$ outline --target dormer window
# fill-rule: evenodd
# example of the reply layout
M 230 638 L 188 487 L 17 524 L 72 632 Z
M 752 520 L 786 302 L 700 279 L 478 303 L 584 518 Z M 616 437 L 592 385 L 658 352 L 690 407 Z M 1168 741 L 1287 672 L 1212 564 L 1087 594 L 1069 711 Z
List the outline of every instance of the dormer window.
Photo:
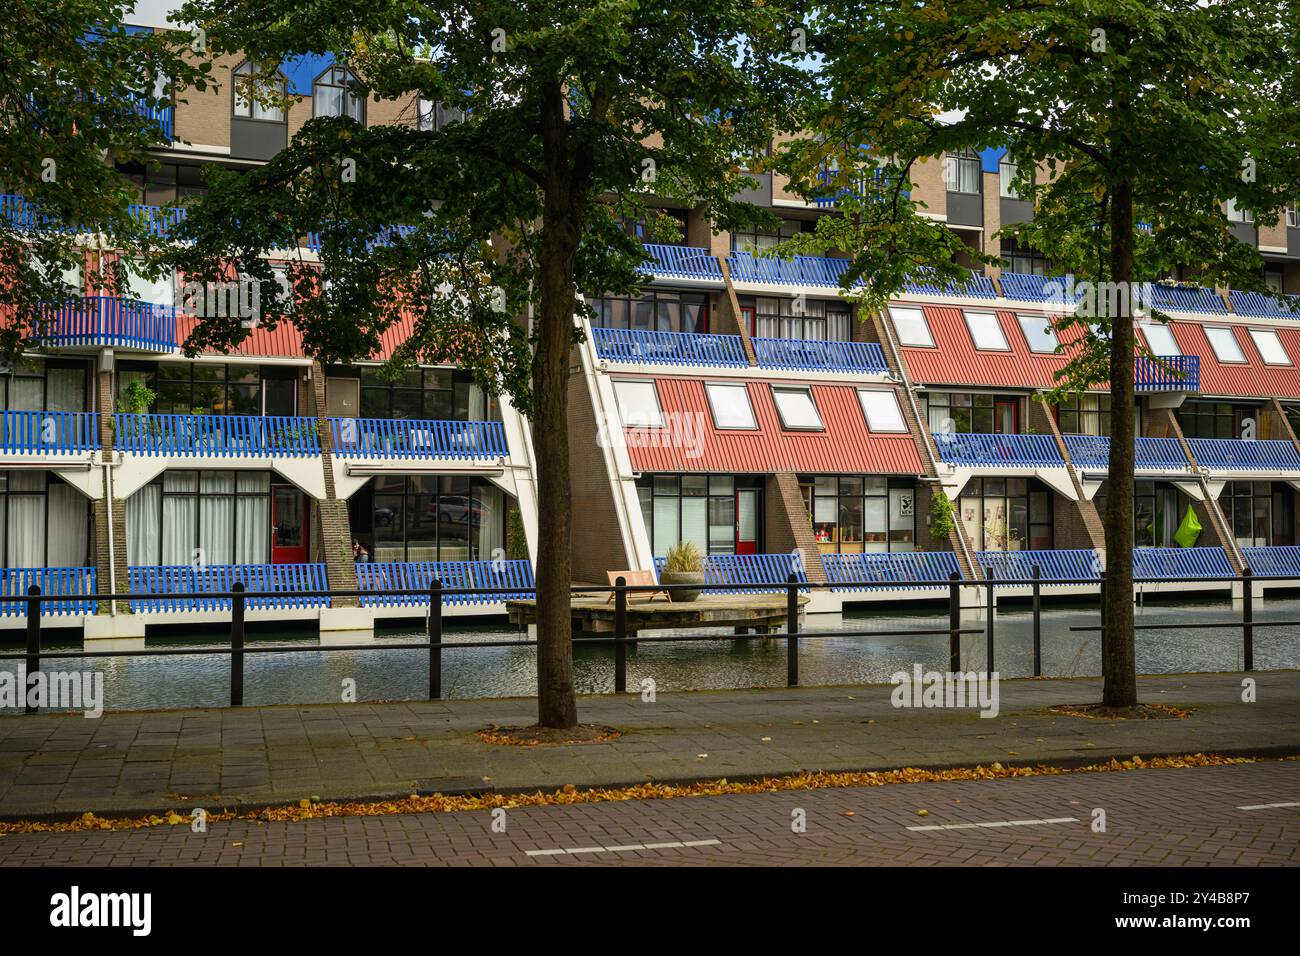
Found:
M 277 70 L 268 74 L 260 71 L 249 61 L 245 61 L 233 70 L 233 90 L 234 98 L 233 113 L 234 117 L 271 122 L 285 122 L 284 100 L 286 89 L 285 79 Z
M 364 123 L 364 99 L 355 91 L 357 82 L 349 70 L 341 66 L 333 66 L 326 70 L 313 82 L 313 116 L 318 117 L 332 117 L 345 116 L 359 123 Z

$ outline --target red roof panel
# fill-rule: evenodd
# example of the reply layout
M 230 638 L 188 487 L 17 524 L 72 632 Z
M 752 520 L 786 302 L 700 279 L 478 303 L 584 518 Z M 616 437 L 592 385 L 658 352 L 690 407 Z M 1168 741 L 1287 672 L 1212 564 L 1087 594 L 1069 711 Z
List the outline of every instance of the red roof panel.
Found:
M 1207 337 L 1202 323 L 1178 321 L 1170 321 L 1169 326 L 1182 354 L 1200 356 L 1200 392 L 1207 395 L 1237 396 L 1265 398 L 1272 396 L 1292 398 L 1300 397 L 1300 368 L 1295 363 L 1300 362 L 1300 329 L 1272 326 L 1293 364 L 1289 366 L 1265 365 L 1249 331 L 1250 326 L 1233 323 L 1207 323 L 1203 325 L 1230 326 L 1246 361 L 1242 363 L 1224 363 L 1217 358 Z
M 668 429 L 627 428 L 625 432 L 633 468 L 645 472 L 720 473 L 771 473 L 780 472 L 860 474 L 918 474 L 924 472 L 911 433 L 870 433 L 854 386 L 812 385 L 812 394 L 825 428 L 823 432 L 787 431 L 781 425 L 768 382 L 745 382 L 758 426 L 756 430 L 719 430 L 714 425 L 703 379 L 661 377 L 653 380 Z

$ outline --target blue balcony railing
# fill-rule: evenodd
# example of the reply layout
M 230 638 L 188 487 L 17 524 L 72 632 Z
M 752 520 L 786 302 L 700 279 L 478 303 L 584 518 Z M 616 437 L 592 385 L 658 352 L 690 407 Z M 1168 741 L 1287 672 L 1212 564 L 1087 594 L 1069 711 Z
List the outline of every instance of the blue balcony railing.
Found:
M 1199 391 L 1199 367 L 1200 357 L 1196 355 L 1181 355 L 1177 356 L 1157 357 L 1139 356 L 1135 358 L 1135 390 L 1139 392 L 1172 391 Z
M 720 588 L 709 589 L 711 594 L 749 594 L 760 593 L 755 589 L 728 589 L 725 584 L 761 584 L 771 582 L 785 582 L 793 572 L 799 582 L 807 582 L 806 572 L 799 555 L 788 553 L 771 554 L 711 554 L 704 558 L 704 575 L 706 584 L 724 586 Z M 663 572 L 666 557 L 655 557 L 656 576 Z
M 168 144 L 174 140 L 174 106 L 170 104 L 162 105 L 151 104 L 147 98 L 143 96 L 133 97 L 133 103 L 137 114 L 157 129 L 160 136 L 159 143 Z
M 114 415 L 115 449 L 132 454 L 172 457 L 301 457 L 319 455 L 321 450 L 316 419 L 304 417 L 171 414 L 119 414 Z
M 1137 437 L 1135 441 L 1135 470 L 1186 471 L 1191 467 L 1177 439 Z M 1072 464 L 1080 470 L 1106 470 L 1109 465 L 1110 438 L 1106 436 L 1076 435 L 1063 435 Z
M 652 276 L 685 279 L 709 280 L 721 283 L 723 279 L 720 264 L 717 258 L 704 248 L 649 243 L 644 245 L 644 250 L 651 258 L 648 268 Z
M 951 465 L 977 467 L 1064 467 L 1065 462 L 1053 438 L 1045 435 L 1016 434 L 932 433 L 941 460 Z
M 0 568 L 0 594 L 7 596 L 26 595 L 31 585 L 39 586 L 42 594 L 65 596 L 68 600 L 41 603 L 41 614 L 49 615 L 94 614 L 95 602 L 79 596 L 95 594 L 96 590 L 96 569 L 92 567 L 54 567 L 50 568 Z M 25 602 L 0 602 L 0 616 L 16 617 L 26 615 Z
M 183 207 L 166 207 L 144 204 L 134 204 L 128 207 L 129 214 L 143 223 L 150 234 L 159 237 L 165 237 L 187 218 L 187 210 Z
M 98 415 L 87 412 L 35 411 L 7 410 L 0 413 L 0 452 L 11 454 L 48 454 L 92 452 L 100 447 L 97 425 Z
M 598 327 L 591 330 L 598 357 L 606 361 L 690 366 L 745 367 L 748 362 L 739 336 L 698 333 L 680 333 L 657 331 Z
M 1033 578 L 1034 567 L 1038 567 L 1040 578 L 1043 582 L 1061 581 L 1098 580 L 1101 568 L 1096 552 L 1092 549 L 1072 550 L 1032 550 L 986 551 L 975 552 L 975 558 L 987 579 L 991 574 L 994 580 L 1029 580 Z
M 1221 296 L 1213 290 L 1201 287 L 1175 286 L 1159 283 L 1151 283 L 1144 286 L 1143 295 L 1151 306 L 1159 310 L 1170 310 L 1217 314 L 1227 314 L 1227 309 Z
M 54 214 L 43 212 L 38 204 L 22 196 L 13 194 L 0 194 L 0 219 L 4 219 L 14 231 L 52 230 L 67 229 Z
M 534 577 L 531 563 L 525 559 L 502 560 L 362 563 L 356 565 L 359 589 L 375 593 L 361 598 L 361 605 L 372 607 L 392 607 L 397 606 L 428 607 L 428 597 L 417 595 L 393 595 L 392 591 L 413 590 L 428 591 L 434 578 L 440 580 L 444 589 L 464 590 L 468 593 L 443 595 L 443 605 L 492 605 L 515 599 L 533 598 Z M 505 588 L 525 590 L 506 594 L 474 592 L 479 588 L 487 590 Z
M 746 251 L 735 251 L 726 259 L 733 279 L 737 281 L 777 285 L 820 286 L 837 289 L 841 288 L 842 278 L 850 263 L 845 259 L 796 255 L 788 259 L 775 256 L 756 255 Z
M 832 582 L 834 591 L 874 590 L 884 588 L 933 588 L 947 585 L 954 573 L 961 577 L 961 572 L 954 552 L 906 552 L 843 554 L 823 554 L 822 559 L 828 581 Z
M 1291 441 L 1277 440 L 1202 439 L 1194 438 L 1187 441 L 1193 456 L 1199 466 L 1214 471 L 1300 471 L 1300 455 Z
M 325 564 L 226 564 L 221 565 L 199 565 L 129 566 L 128 575 L 132 611 L 137 612 L 222 611 L 231 609 L 231 598 L 176 598 L 169 595 L 231 592 L 234 583 L 242 583 L 247 592 L 275 593 L 271 597 L 247 599 L 248 609 L 294 610 L 329 606 L 325 596 L 306 596 L 298 592 L 328 589 Z M 163 596 L 155 599 L 144 599 L 154 595 Z
M 176 348 L 176 311 L 174 307 L 113 296 L 91 296 L 56 304 L 45 304 L 35 340 L 46 346 L 72 346 L 115 347 L 153 351 L 170 351 Z
M 971 271 L 965 280 L 948 282 L 941 286 L 933 282 L 922 279 L 905 283 L 904 291 L 916 295 L 995 299 L 997 294 L 991 279 L 982 273 Z
M 1257 317 L 1300 319 L 1300 295 L 1267 295 L 1256 292 L 1248 292 L 1233 290 L 1229 295 L 1235 313 L 1246 316 Z
M 1223 549 L 1218 547 L 1168 548 L 1134 548 L 1133 553 L 1134 579 L 1138 581 L 1163 578 L 1230 578 L 1236 576 Z
M 1294 576 L 1300 579 L 1300 546 L 1267 546 L 1265 547 L 1245 547 L 1241 549 L 1246 565 L 1255 576 Z
M 1079 298 L 1079 292 L 1075 289 L 1072 277 L 1025 274 L 1004 271 L 1000 274 L 999 281 L 1004 297 L 1012 300 L 1041 303 L 1063 307 L 1075 305 Z
M 883 373 L 889 371 L 881 347 L 875 343 L 810 340 L 794 340 L 774 338 L 752 338 L 752 343 L 759 367 L 779 370 Z
M 476 460 L 505 458 L 509 455 L 503 424 L 498 421 L 476 421 L 356 419 L 330 418 L 333 453 L 338 456 L 383 459 L 451 459 Z

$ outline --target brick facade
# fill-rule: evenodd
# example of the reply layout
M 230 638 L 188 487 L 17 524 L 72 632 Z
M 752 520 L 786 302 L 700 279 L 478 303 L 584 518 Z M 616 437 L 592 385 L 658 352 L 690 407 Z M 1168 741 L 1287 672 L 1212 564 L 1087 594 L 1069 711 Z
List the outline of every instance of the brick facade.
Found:
M 572 500 L 572 573 L 574 581 L 605 584 L 607 571 L 627 569 L 627 550 L 620 534 L 613 486 L 609 476 L 604 453 L 598 442 L 603 432 L 596 418 L 588 388 L 575 353 L 576 370 L 571 370 L 568 399 L 570 477 Z
M 764 487 L 765 535 L 764 549 L 770 553 L 791 553 L 798 549 L 808 580 L 813 581 L 826 581 L 825 574 L 820 558 L 820 553 L 806 509 L 797 476 L 789 471 L 767 476 Z

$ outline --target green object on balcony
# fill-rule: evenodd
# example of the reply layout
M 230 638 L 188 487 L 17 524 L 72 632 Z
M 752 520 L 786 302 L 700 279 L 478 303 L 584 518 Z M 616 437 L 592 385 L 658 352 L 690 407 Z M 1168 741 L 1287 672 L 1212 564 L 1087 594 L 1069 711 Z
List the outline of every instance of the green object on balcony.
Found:
M 1202 526 L 1196 516 L 1193 507 L 1189 505 L 1185 515 L 1174 537 L 1175 542 L 1181 547 L 1189 548 L 1194 546 L 1202 530 Z

